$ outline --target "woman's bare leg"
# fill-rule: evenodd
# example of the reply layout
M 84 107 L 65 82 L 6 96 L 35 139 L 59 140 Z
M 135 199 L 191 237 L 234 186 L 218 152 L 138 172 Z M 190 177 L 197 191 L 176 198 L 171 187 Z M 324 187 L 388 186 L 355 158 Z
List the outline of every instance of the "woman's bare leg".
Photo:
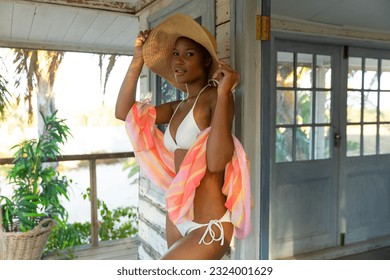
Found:
M 225 254 L 228 250 L 232 236 L 233 232 L 233 226 L 231 223 L 221 222 L 224 229 L 224 243 L 222 246 L 220 241 L 213 241 L 210 245 L 200 244 L 199 243 L 206 229 L 206 226 L 197 229 L 191 232 L 186 236 L 176 241 L 176 242 L 161 259 L 166 260 L 178 260 L 182 259 L 186 260 L 193 259 L 200 260 L 204 260 L 221 259 Z M 218 233 L 220 233 L 219 229 L 213 226 L 214 231 L 217 233 L 217 237 L 219 237 Z M 208 235 L 205 241 L 208 242 L 212 239 Z
M 169 218 L 167 214 L 166 219 L 166 237 L 168 248 L 168 249 L 176 242 L 181 239 L 182 239 L 182 235 L 181 234 L 177 228 Z

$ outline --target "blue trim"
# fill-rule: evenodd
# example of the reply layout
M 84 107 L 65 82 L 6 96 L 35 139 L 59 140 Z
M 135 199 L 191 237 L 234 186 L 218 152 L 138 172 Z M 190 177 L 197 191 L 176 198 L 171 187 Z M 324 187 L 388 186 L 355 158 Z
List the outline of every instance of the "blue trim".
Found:
M 260 248 L 259 256 L 261 260 L 265 260 L 269 259 L 269 231 L 270 223 L 269 219 L 270 211 L 269 213 L 270 203 L 270 173 L 271 175 L 270 166 L 270 121 L 271 117 L 270 94 L 271 84 L 270 86 L 271 78 L 271 41 L 261 41 L 261 101 L 261 141 L 260 145 L 261 153 L 261 157 L 260 172 L 261 176 L 260 181 L 260 215 L 261 213 L 260 222 Z M 271 10 L 271 0 L 262 0 L 261 7 L 263 16 L 270 16 Z

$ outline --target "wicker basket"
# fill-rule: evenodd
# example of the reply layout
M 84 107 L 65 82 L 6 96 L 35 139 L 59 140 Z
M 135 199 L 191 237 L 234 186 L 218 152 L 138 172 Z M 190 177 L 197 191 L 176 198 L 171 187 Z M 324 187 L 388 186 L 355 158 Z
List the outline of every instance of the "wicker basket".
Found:
M 41 221 L 35 228 L 27 232 L 4 232 L 2 226 L 2 219 L 0 222 L 0 260 L 34 260 L 41 259 L 44 247 L 53 228 L 56 222 L 52 219 L 46 218 Z

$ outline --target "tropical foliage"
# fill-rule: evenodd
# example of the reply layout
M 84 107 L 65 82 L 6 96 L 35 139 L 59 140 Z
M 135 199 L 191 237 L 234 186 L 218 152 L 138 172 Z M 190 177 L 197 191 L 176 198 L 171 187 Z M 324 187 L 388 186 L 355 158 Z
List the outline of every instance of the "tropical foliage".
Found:
M 138 231 L 138 219 L 137 208 L 133 206 L 129 207 L 119 207 L 111 210 L 103 200 L 98 199 L 99 224 L 99 228 L 98 232 L 100 241 L 113 240 L 135 236 Z M 91 242 L 91 236 L 90 232 L 91 228 L 91 223 L 88 221 L 83 223 L 77 222 L 61 227 L 56 226 L 50 236 L 45 248 L 45 253 L 60 252 L 66 249 L 69 249 L 68 256 L 73 257 L 70 253 L 70 248 L 77 245 L 90 244 Z M 87 194 L 83 194 L 84 200 L 90 199 L 90 188 L 87 189 Z
M 43 116 L 44 124 L 44 133 L 37 139 L 28 140 L 14 146 L 15 151 L 13 166 L 9 172 L 7 178 L 14 187 L 12 197 L 0 196 L 0 204 L 2 204 L 3 216 L 3 226 L 6 231 L 27 231 L 33 229 L 43 217 L 50 217 L 56 220 L 57 224 L 61 225 L 66 223 L 68 215 L 66 210 L 62 205 L 61 198 L 68 199 L 67 189 L 71 181 L 58 173 L 52 165 L 45 164 L 48 161 L 56 161 L 60 153 L 60 149 L 59 145 L 65 143 L 70 133 L 69 129 L 64 122 L 64 120 L 58 119 L 55 113 L 48 117 Z

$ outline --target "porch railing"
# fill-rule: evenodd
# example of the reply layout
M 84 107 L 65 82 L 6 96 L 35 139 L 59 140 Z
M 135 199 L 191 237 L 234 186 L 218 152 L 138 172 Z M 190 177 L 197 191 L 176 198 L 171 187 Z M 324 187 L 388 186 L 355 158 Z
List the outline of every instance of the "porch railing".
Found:
M 116 159 L 123 158 L 129 158 L 134 157 L 134 152 L 121 152 L 117 153 L 106 153 L 88 154 L 66 155 L 57 157 L 57 160 L 48 160 L 48 162 L 76 161 L 89 161 L 90 188 L 91 220 L 91 242 L 92 246 L 97 246 L 99 241 L 98 240 L 98 229 L 99 225 L 98 218 L 97 187 L 96 164 L 96 160 Z M 12 164 L 15 158 L 0 158 L 0 165 Z

